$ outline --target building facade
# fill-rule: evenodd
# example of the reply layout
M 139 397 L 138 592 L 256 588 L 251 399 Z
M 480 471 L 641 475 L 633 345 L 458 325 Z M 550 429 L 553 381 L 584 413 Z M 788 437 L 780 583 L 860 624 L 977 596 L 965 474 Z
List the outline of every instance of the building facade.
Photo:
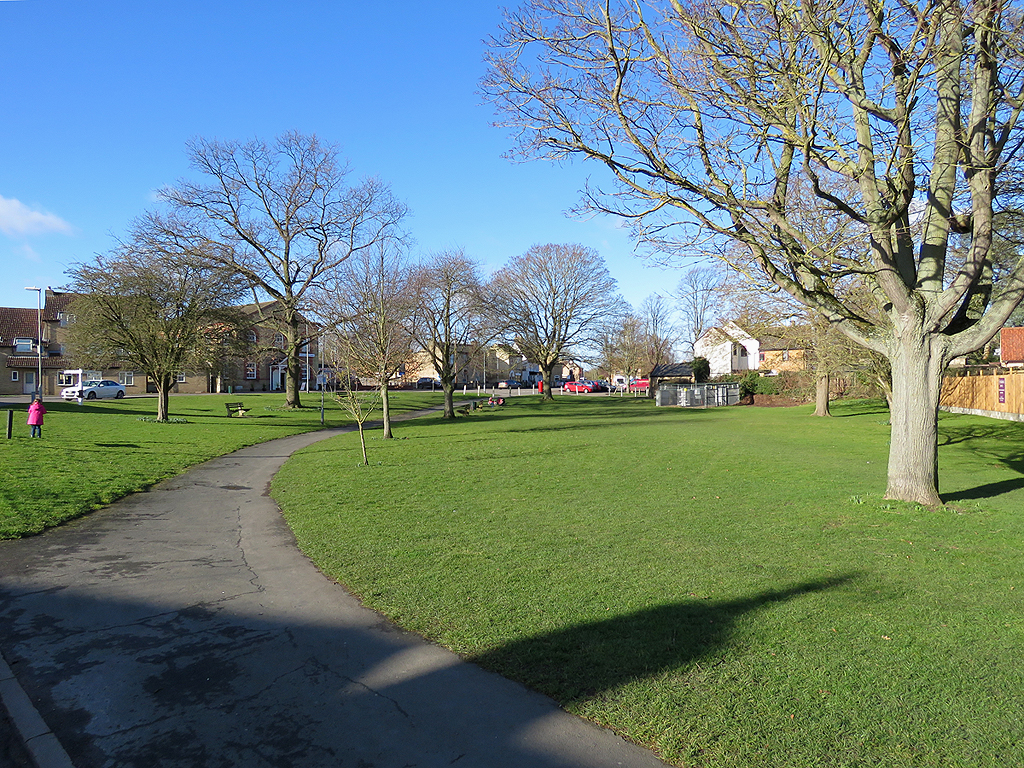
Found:
M 128 395 L 155 392 L 155 386 L 144 373 L 116 365 L 100 370 L 82 370 L 66 352 L 66 329 L 76 320 L 68 310 L 73 294 L 45 289 L 45 304 L 40 313 L 30 308 L 0 308 L 0 395 L 31 394 L 36 393 L 40 356 L 42 364 L 41 390 L 44 396 L 58 396 L 63 388 L 87 379 L 110 379 L 124 385 Z M 285 336 L 273 312 L 272 302 L 240 308 L 253 320 L 247 330 L 243 354 L 226 354 L 205 369 L 179 372 L 170 391 L 176 394 L 247 391 L 283 391 L 286 377 Z M 320 364 L 317 352 L 316 327 L 305 322 L 306 334 L 314 337 L 305 344 L 301 353 L 301 388 L 315 389 Z

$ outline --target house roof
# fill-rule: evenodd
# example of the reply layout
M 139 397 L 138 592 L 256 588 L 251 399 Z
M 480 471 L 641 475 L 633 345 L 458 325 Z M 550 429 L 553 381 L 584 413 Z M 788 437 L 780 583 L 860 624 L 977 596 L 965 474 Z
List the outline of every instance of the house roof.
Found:
M 39 363 L 39 359 L 36 355 L 28 356 L 23 355 L 15 356 L 13 355 L 6 358 L 5 368 L 19 368 L 36 369 Z M 44 354 L 42 358 L 42 367 L 49 370 L 56 369 L 66 369 L 69 365 L 69 359 L 62 356 L 48 356 Z
M 673 378 L 690 377 L 693 375 L 692 366 L 688 363 L 673 363 L 669 364 L 662 364 L 654 367 L 650 374 L 650 378 Z
M 1001 362 L 1005 364 L 1016 363 L 1024 363 L 1024 328 L 1018 327 L 1004 328 L 1000 330 L 1000 356 Z
M 769 351 L 805 349 L 812 347 L 809 341 L 810 330 L 805 326 L 795 326 L 767 328 L 763 334 L 759 334 L 758 338 L 761 351 Z
M 34 340 L 37 338 L 38 325 L 37 318 L 37 310 L 33 308 L 22 308 L 0 307 L 0 346 L 13 346 L 15 338 L 30 338 Z
M 76 295 L 69 292 L 59 292 L 47 290 L 45 304 L 42 318 L 44 322 L 54 322 L 59 319 L 58 315 L 65 310 L 67 306 Z

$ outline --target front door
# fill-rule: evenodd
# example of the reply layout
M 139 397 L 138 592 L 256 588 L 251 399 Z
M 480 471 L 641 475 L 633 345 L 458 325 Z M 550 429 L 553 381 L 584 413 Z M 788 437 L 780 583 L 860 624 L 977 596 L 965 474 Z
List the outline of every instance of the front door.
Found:
M 23 394 L 34 394 L 36 390 L 36 371 L 28 371 L 24 373 L 23 390 Z

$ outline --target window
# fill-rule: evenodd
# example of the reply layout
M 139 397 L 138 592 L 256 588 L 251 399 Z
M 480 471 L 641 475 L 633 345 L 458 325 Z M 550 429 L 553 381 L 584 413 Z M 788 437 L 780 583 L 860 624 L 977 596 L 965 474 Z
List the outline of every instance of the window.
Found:
M 184 373 L 177 373 L 176 376 L 176 382 L 178 383 L 182 383 L 186 381 L 186 374 Z
M 257 380 L 257 366 L 255 362 L 246 362 L 245 365 L 245 378 L 248 380 Z
M 126 386 L 134 386 L 134 371 L 121 371 L 119 374 L 119 384 Z
M 15 338 L 15 353 L 29 353 L 33 351 L 34 344 L 33 339 L 27 338 Z
M 19 373 L 17 370 L 13 370 L 11 374 L 11 382 L 15 382 L 19 381 Z

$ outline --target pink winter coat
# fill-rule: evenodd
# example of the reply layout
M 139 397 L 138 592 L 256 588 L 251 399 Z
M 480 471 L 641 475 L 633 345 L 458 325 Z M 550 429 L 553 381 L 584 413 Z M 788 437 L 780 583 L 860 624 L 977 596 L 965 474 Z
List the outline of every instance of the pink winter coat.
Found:
M 44 422 L 44 414 L 47 412 L 42 402 L 37 400 L 32 402 L 29 407 L 27 424 L 33 426 L 41 426 Z

